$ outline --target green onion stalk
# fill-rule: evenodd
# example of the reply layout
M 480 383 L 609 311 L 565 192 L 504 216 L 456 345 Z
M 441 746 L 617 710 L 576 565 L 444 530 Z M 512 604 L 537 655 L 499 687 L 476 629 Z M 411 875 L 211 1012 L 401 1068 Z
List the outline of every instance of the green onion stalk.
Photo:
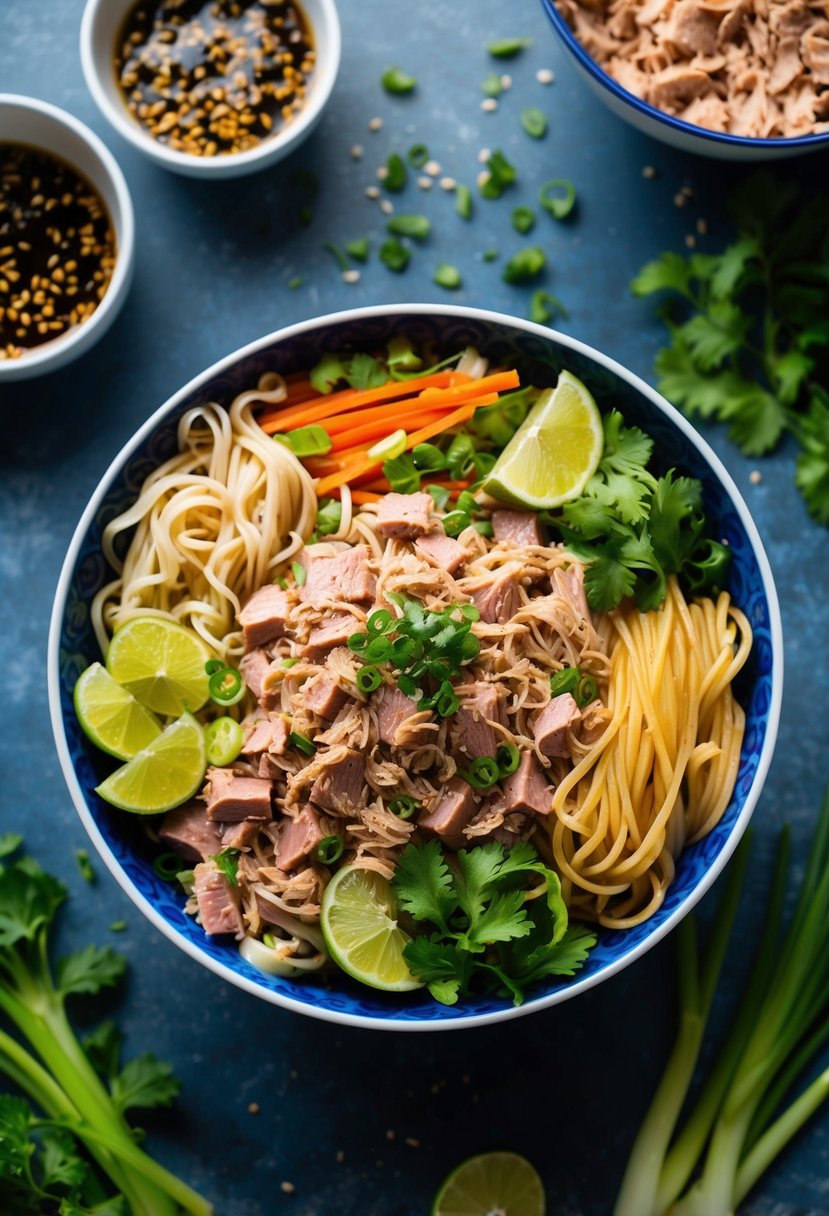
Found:
M 748 841 L 742 844 L 732 864 L 705 957 L 700 956 L 694 919 L 690 916 L 677 931 L 680 1017 L 677 1039 L 656 1094 L 635 1141 L 613 1216 L 730 1216 L 764 1172 L 829 1095 L 829 1067 L 803 1082 L 821 1051 L 829 1042 L 829 790 L 826 795 L 794 913 L 786 927 L 784 921 L 790 848 L 788 830 L 783 832 L 777 853 L 765 918 L 750 976 L 719 1055 L 678 1135 L 675 1135 L 698 1060 L 719 976 L 726 954 L 748 856 Z

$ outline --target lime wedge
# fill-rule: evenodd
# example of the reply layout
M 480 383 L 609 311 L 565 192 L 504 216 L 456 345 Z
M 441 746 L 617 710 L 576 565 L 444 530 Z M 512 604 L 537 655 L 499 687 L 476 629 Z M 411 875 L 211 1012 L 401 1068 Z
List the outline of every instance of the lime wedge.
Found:
M 76 683 L 74 691 L 74 707 L 81 727 L 93 743 L 102 750 L 122 760 L 128 760 L 158 737 L 162 728 L 155 716 L 135 699 L 132 694 L 116 682 L 101 663 L 95 662 L 83 672 Z
M 186 709 L 196 712 L 208 699 L 208 679 L 204 664 L 213 657 L 198 635 L 183 626 L 161 617 L 137 617 L 128 621 L 114 634 L 106 655 L 106 667 L 113 678 L 136 697 L 143 705 L 167 717 L 177 717 Z
M 364 984 L 387 991 L 406 992 L 423 986 L 410 973 L 401 952 L 410 938 L 396 924 L 397 909 L 389 882 L 377 873 L 349 865 L 339 870 L 327 886 L 322 902 L 321 925 L 326 944 L 333 959 L 347 973 Z
M 493 1152 L 469 1159 L 452 1172 L 444 1181 L 434 1201 L 430 1216 L 544 1216 L 546 1205 L 543 1186 L 537 1171 L 524 1157 L 510 1152 Z
M 484 490 L 499 501 L 521 508 L 537 510 L 553 508 L 578 496 L 598 466 L 603 450 L 603 430 L 601 416 L 593 398 L 583 383 L 567 371 L 561 371 L 555 388 L 544 392 L 504 449 L 482 486 Z
M 206 769 L 206 753 L 204 733 L 199 723 L 189 712 L 185 712 L 179 719 L 167 726 L 157 738 L 102 782 L 95 791 L 106 801 L 124 810 L 139 814 L 156 814 L 185 802 L 200 789 Z

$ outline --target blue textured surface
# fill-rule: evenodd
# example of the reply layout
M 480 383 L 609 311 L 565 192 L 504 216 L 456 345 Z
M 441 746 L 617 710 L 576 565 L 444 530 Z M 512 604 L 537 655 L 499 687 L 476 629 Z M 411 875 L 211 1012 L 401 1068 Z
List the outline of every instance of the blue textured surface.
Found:
M 430 280 L 439 259 L 458 263 L 465 280 L 456 300 L 526 316 L 528 291 L 501 282 L 499 262 L 484 264 L 481 253 L 496 246 L 504 255 L 529 242 L 510 229 L 512 206 L 534 203 L 537 187 L 549 177 L 569 176 L 580 191 L 577 221 L 557 227 L 542 214 L 530 240 L 545 247 L 551 262 L 545 283 L 571 310 L 566 329 L 648 377 L 663 332 L 650 306 L 630 299 L 626 285 L 641 263 L 664 248 L 680 248 L 702 218 L 713 235 L 698 246 L 714 248 L 724 229 L 724 193 L 743 171 L 682 156 L 644 139 L 611 117 L 575 77 L 536 3 L 506 6 L 499 0 L 424 1 L 416 7 L 381 0 L 342 3 L 345 60 L 331 107 L 318 131 L 292 160 L 263 176 L 209 187 L 164 175 L 125 146 L 100 120 L 83 85 L 76 49 L 80 0 L 4 0 L 0 5 L 0 88 L 32 93 L 63 106 L 101 133 L 127 173 L 138 215 L 138 265 L 133 291 L 112 331 L 94 352 L 53 378 L 0 390 L 3 442 L 0 448 L 0 655 L 4 672 L 2 828 L 23 828 L 30 847 L 74 892 L 63 926 L 67 946 L 108 938 L 108 923 L 124 918 L 128 932 L 111 938 L 134 964 L 120 1014 L 131 1051 L 155 1050 L 173 1060 L 185 1086 L 176 1111 L 146 1120 L 154 1151 L 212 1197 L 223 1215 L 417 1216 L 445 1171 L 465 1154 L 503 1146 L 527 1152 L 545 1176 L 551 1216 L 607 1216 L 628 1145 L 664 1061 L 672 1020 L 672 948 L 668 941 L 621 975 L 569 1004 L 499 1028 L 423 1037 L 341 1030 L 272 1008 L 206 973 L 147 924 L 97 862 L 98 883 L 88 888 L 77 871 L 73 851 L 88 844 L 60 776 L 47 715 L 45 681 L 47 620 L 62 558 L 84 505 L 111 459 L 147 416 L 190 377 L 243 343 L 293 321 L 363 303 L 448 299 Z M 829 535 L 809 521 L 792 484 L 790 447 L 763 463 L 761 484 L 748 482 L 752 467 L 719 432 L 708 435 L 744 493 L 765 541 L 782 597 L 787 675 L 781 735 L 769 782 L 754 819 L 755 846 L 732 971 L 724 979 L 717 1017 L 737 989 L 739 966 L 755 939 L 761 893 L 779 825 L 792 822 L 796 857 L 802 860 L 825 780 L 828 706 L 824 637 L 829 627 Z M 369 234 L 376 251 L 385 218 L 362 194 L 387 154 L 424 141 L 447 174 L 473 185 L 481 147 L 502 147 L 521 171 L 517 188 L 498 203 L 479 202 L 470 226 L 454 215 L 451 196 L 410 183 L 396 209 L 430 214 L 434 234 L 399 278 L 373 260 L 357 285 L 344 285 L 323 245 Z M 742 1208 L 750 1216 L 780 1216 L 795 1209 L 829 1210 L 829 1120 L 816 1120 Z M 493 115 L 480 112 L 479 82 L 492 67 L 482 43 L 516 33 L 536 40 L 521 59 L 498 65 L 515 82 Z M 299 168 L 312 169 L 323 182 L 310 228 L 296 220 L 300 199 L 288 176 Z M 396 62 L 419 77 L 419 88 L 410 98 L 386 98 L 377 83 L 381 70 Z M 519 127 L 523 105 L 541 106 L 551 117 L 547 139 L 533 143 Z M 815 184 L 828 176 L 824 157 L 774 169 Z M 542 66 L 555 69 L 557 82 L 546 90 L 534 78 Z M 684 184 L 695 192 L 681 209 L 672 200 Z M 285 1178 L 297 1186 L 291 1197 L 278 1189 Z M 385 119 L 381 131 L 367 129 L 375 114 Z

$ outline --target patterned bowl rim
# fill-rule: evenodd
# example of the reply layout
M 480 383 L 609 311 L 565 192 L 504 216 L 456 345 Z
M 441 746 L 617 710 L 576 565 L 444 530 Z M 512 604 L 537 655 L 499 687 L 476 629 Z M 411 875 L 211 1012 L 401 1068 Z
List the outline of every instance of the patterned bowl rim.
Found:
M 287 1009 L 322 1020 L 360 1028 L 402 1031 L 447 1030 L 495 1024 L 559 1004 L 601 983 L 639 959 L 676 927 L 710 888 L 734 852 L 752 816 L 770 766 L 777 734 L 782 700 L 783 642 L 780 609 L 770 565 L 747 505 L 722 462 L 689 422 L 660 394 L 618 362 L 577 339 L 550 328 L 493 311 L 463 306 L 418 303 L 368 306 L 315 317 L 275 331 L 236 350 L 193 378 L 152 414 L 113 459 L 93 493 L 74 532 L 60 574 L 52 611 L 48 643 L 48 691 L 51 721 L 61 768 L 78 814 L 94 846 L 116 881 L 147 919 L 191 958 L 248 993 Z M 78 555 L 84 539 L 112 483 L 130 457 L 167 416 L 213 378 L 231 369 L 236 363 L 274 345 L 322 328 L 379 317 L 442 316 L 519 330 L 565 347 L 610 371 L 646 398 L 658 411 L 667 416 L 704 459 L 728 495 L 749 540 L 759 570 L 768 609 L 772 659 L 770 700 L 767 724 L 755 774 L 744 803 L 712 865 L 681 904 L 639 944 L 595 974 L 578 979 L 556 991 L 519 1006 L 435 1021 L 401 1021 L 312 1006 L 279 992 L 264 988 L 210 956 L 166 921 L 124 871 L 103 836 L 86 801 L 72 761 L 61 708 L 59 650 L 61 628 Z

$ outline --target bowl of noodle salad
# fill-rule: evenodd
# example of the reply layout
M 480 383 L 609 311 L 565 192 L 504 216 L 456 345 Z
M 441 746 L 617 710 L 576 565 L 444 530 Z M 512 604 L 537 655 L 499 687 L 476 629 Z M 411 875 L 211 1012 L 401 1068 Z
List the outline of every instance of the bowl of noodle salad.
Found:
M 522 320 L 464 307 L 411 305 L 360 309 L 304 322 L 256 341 L 205 371 L 156 411 L 111 463 L 77 527 L 57 589 L 50 636 L 48 692 L 62 768 L 83 824 L 114 877 L 153 924 L 204 966 L 264 1000 L 322 1019 L 378 1028 L 435 1029 L 496 1021 L 561 1002 L 617 972 L 666 935 L 706 892 L 731 856 L 755 807 L 772 757 L 782 694 L 780 611 L 768 563 L 747 507 L 717 456 L 668 402 L 618 364 L 574 339 Z M 187 687 L 152 657 L 170 641 L 191 657 Z M 132 745 L 111 746 L 113 714 L 132 731 Z

